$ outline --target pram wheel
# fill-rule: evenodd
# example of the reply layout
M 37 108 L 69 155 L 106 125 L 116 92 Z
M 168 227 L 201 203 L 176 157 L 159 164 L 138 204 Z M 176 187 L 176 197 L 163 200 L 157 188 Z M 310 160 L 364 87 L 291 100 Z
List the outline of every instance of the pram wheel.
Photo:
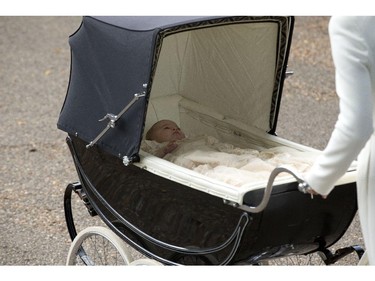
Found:
M 67 265 L 129 265 L 133 260 L 130 253 L 124 241 L 120 239 L 117 235 L 107 228 L 99 226 L 92 227 L 89 227 L 81 231 L 75 238 L 72 243 L 68 254 Z

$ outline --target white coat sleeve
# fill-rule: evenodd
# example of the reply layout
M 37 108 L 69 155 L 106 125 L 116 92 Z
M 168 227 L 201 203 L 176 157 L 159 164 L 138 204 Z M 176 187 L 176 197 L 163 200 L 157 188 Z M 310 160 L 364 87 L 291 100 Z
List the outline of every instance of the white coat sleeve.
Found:
M 340 113 L 329 141 L 325 149 L 322 154 L 313 165 L 309 172 L 305 176 L 305 180 L 314 190 L 323 195 L 327 195 L 334 187 L 336 181 L 345 174 L 350 165 L 356 158 L 366 143 L 373 131 L 372 118 L 372 113 L 373 103 L 371 89 L 371 80 L 369 76 L 367 52 L 366 46 L 361 37 L 361 33 L 357 22 L 353 16 L 349 18 L 332 18 L 330 22 L 329 29 L 333 58 L 336 70 L 336 90 L 340 100 Z

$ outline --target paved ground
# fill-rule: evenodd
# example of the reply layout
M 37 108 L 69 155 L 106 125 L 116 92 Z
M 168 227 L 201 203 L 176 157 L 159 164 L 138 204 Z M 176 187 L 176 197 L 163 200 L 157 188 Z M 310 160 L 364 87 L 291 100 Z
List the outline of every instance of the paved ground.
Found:
M 0 17 L 0 114 L 1 118 L 0 145 L 0 265 L 64 265 L 70 242 L 65 223 L 63 209 L 63 194 L 67 184 L 77 180 L 70 154 L 65 143 L 65 134 L 56 129 L 57 118 L 64 99 L 68 82 L 70 58 L 68 38 L 79 26 L 81 18 L 77 17 Z M 334 90 L 334 73 L 331 57 L 327 31 L 328 17 L 297 17 L 295 31 L 289 63 L 290 69 L 294 70 L 295 75 L 286 81 L 278 128 L 278 136 L 321 149 L 325 146 L 337 116 L 337 100 Z M 363 242 L 357 216 L 348 231 L 335 247 L 358 244 L 363 246 Z M 83 209 L 79 228 L 101 223 L 87 215 Z M 341 264 L 355 264 L 357 261 L 355 257 L 350 257 Z

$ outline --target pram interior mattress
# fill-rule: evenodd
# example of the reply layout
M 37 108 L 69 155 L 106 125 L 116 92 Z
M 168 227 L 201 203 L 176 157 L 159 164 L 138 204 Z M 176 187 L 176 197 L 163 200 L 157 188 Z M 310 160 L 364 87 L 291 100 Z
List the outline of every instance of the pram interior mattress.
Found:
M 68 91 L 58 122 L 58 128 L 68 133 L 68 141 L 81 183 L 94 209 L 113 231 L 144 253 L 163 261 L 183 263 L 186 256 L 204 259 L 203 263 L 223 264 L 253 261 L 291 254 L 304 254 L 332 245 L 341 237 L 351 222 L 356 211 L 355 163 L 339 181 L 332 195 L 327 199 L 316 198 L 312 200 L 297 190 L 298 183 L 292 175 L 283 173 L 275 179 L 269 204 L 261 213 L 252 213 L 248 207 L 258 205 L 263 197 L 269 171 L 260 170 L 260 164 L 267 167 L 270 152 L 285 154 L 271 165 L 291 165 L 293 169 L 303 172 L 318 154 L 317 150 L 280 138 L 275 134 L 294 21 L 293 17 L 264 16 L 248 17 L 84 17 L 80 28 L 70 39 L 72 54 L 71 74 Z M 191 141 L 189 165 L 183 166 L 184 158 L 156 157 L 142 148 L 146 133 L 155 122 L 166 119 L 173 120 L 185 133 Z M 205 144 L 221 148 L 217 152 L 235 155 L 231 165 L 226 162 L 212 154 L 207 155 L 196 145 L 202 142 L 202 135 Z M 248 154 L 254 156 L 259 165 L 245 169 L 238 157 Z M 238 172 L 246 170 L 247 176 L 238 181 L 239 176 L 229 176 Z M 196 165 L 201 157 L 212 162 Z

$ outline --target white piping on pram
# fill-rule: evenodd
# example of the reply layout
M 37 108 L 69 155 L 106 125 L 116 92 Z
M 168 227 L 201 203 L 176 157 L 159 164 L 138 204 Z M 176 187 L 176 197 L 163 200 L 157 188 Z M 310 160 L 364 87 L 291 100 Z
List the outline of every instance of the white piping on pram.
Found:
M 237 187 L 203 175 L 199 173 L 177 165 L 166 160 L 152 155 L 144 151 L 140 151 L 141 161 L 133 164 L 152 173 L 175 182 L 212 195 L 216 196 L 228 201 L 243 205 L 243 197 L 247 192 L 265 188 L 268 180 L 263 180 L 253 181 L 240 187 Z M 352 182 L 356 180 L 356 163 L 354 163 L 348 171 L 336 184 L 341 185 Z M 280 185 L 296 181 L 295 178 L 291 175 L 284 173 L 283 175 L 276 178 L 273 185 Z M 282 166 L 288 168 L 287 164 Z

